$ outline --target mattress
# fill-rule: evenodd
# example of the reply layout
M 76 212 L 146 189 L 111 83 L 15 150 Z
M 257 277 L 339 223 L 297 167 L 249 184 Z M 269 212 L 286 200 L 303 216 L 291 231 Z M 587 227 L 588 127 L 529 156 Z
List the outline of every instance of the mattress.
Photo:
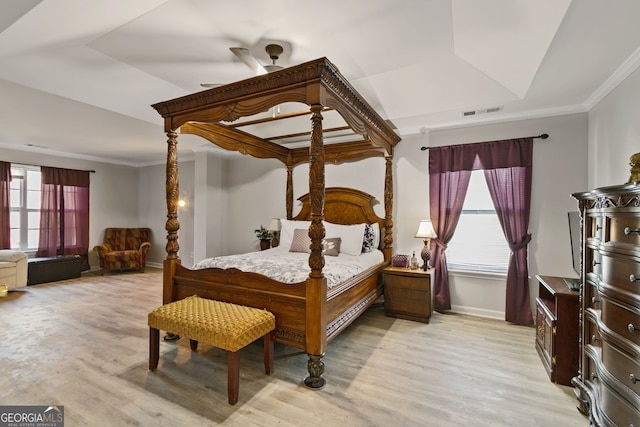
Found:
M 242 271 L 258 273 L 283 283 L 297 283 L 305 281 L 309 277 L 310 269 L 308 264 L 309 254 L 302 252 L 291 252 L 286 248 L 280 246 L 269 250 L 203 259 L 194 265 L 192 269 L 217 268 L 227 269 L 236 268 Z M 327 279 L 328 289 L 340 283 L 355 276 L 363 271 L 384 261 L 383 253 L 378 249 L 373 251 L 356 255 L 341 253 L 337 256 L 324 256 L 325 264 L 322 272 Z

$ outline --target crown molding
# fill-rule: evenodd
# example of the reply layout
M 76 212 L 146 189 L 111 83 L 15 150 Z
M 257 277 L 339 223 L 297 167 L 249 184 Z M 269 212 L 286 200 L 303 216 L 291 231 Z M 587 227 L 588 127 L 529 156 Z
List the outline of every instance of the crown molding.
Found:
M 621 66 L 616 69 L 608 79 L 585 100 L 583 104 L 587 111 L 591 110 L 596 105 L 640 66 L 640 48 L 638 48 Z

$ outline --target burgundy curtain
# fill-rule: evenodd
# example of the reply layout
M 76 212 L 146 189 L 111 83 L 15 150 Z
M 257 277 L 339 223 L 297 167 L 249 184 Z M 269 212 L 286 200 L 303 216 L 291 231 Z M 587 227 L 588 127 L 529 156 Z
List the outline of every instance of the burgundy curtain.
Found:
M 437 237 L 431 240 L 433 249 L 431 263 L 435 270 L 433 274 L 433 283 L 434 307 L 438 312 L 451 309 L 448 274 L 445 252 L 447 245 L 453 236 L 458 223 L 472 171 L 463 170 L 461 171 L 436 173 L 430 175 L 430 215 Z M 445 161 L 454 154 L 446 150 L 437 150 L 439 159 Z M 430 155 L 430 164 L 433 158 L 433 151 Z
M 10 193 L 11 171 L 11 163 L 0 161 L 0 249 L 11 249 L 10 236 Z
M 89 223 L 89 172 L 74 170 L 45 167 L 41 167 L 42 181 L 41 180 L 42 194 L 38 257 L 65 255 L 80 255 L 82 259 L 83 270 L 88 269 Z
M 450 309 L 448 274 L 444 253 L 446 248 L 446 244 L 452 237 L 458 222 L 471 170 L 484 169 L 490 193 L 498 216 L 511 250 L 507 279 L 505 320 L 530 326 L 532 319 L 529 296 L 527 257 L 527 245 L 532 237 L 527 233 L 529 220 L 531 189 L 533 138 L 517 139 L 431 148 L 429 163 L 430 189 L 430 211 L 435 231 L 439 237 L 434 240 L 434 303 L 435 309 L 440 311 Z M 454 178 L 456 172 L 462 173 L 459 177 Z
M 508 147 L 501 147 L 497 143 L 493 153 L 503 153 L 505 162 L 513 166 L 493 169 L 485 168 L 484 172 L 486 181 L 504 234 L 511 251 L 507 276 L 506 291 L 506 305 L 505 320 L 518 324 L 529 325 L 533 324 L 529 294 L 528 263 L 528 244 L 531 239 L 528 229 L 530 213 L 533 144 L 531 138 L 510 141 Z

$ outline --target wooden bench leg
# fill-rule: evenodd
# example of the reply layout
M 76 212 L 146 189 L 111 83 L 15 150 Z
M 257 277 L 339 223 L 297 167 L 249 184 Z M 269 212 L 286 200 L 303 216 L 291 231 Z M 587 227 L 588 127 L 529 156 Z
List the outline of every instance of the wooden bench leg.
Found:
M 149 332 L 150 330 L 149 351 L 149 370 L 153 371 L 157 368 L 159 359 L 159 330 L 154 328 L 150 327 Z
M 190 339 L 190 347 L 192 351 L 193 351 L 197 350 L 198 346 L 198 341 L 196 340 Z
M 274 347 L 273 332 L 268 332 L 270 333 L 265 334 L 263 338 L 264 343 L 263 344 L 264 348 L 263 351 L 265 372 L 270 375 L 273 371 Z
M 228 400 L 229 404 L 234 405 L 236 404 L 238 399 L 239 383 L 239 353 L 237 352 L 227 351 L 228 357 Z

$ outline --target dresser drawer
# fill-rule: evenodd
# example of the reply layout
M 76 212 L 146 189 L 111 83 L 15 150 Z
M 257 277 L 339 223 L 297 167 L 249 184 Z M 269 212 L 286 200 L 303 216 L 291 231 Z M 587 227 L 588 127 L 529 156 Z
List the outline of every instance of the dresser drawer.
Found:
M 602 411 L 607 418 L 617 426 L 640 426 L 640 411 L 610 388 L 604 383 L 600 388 L 601 405 Z
M 604 243 L 609 242 L 621 243 L 635 245 L 640 245 L 640 217 L 631 213 L 618 213 L 612 214 L 608 213 L 604 220 L 606 224 L 602 240 Z
M 590 280 L 595 278 L 591 275 L 589 279 L 586 283 L 586 285 L 584 288 L 584 299 L 583 303 L 585 308 L 590 308 L 599 310 L 601 307 L 601 295 L 598 288 L 597 284 Z
M 609 371 L 620 383 L 628 388 L 640 398 L 640 361 L 634 360 L 631 355 L 627 354 L 616 347 L 607 342 L 602 342 L 602 360 Z
M 586 357 L 586 363 L 584 367 L 583 377 L 589 389 L 595 394 L 599 401 L 598 405 L 591 408 L 593 412 L 592 417 L 598 420 L 598 424 L 624 426 L 640 426 L 640 412 L 634 407 L 636 402 L 629 402 L 613 389 L 601 378 L 608 375 L 602 363 L 592 357 L 597 357 L 593 351 L 588 351 L 589 356 Z
M 586 314 L 584 324 L 584 329 L 586 342 L 584 344 L 589 344 L 594 347 L 600 348 L 602 344 L 602 338 L 598 327 L 596 321 L 596 313 L 589 311 Z
M 604 226 L 604 220 L 602 216 L 596 213 L 589 213 L 585 219 L 585 233 L 587 239 L 592 239 L 601 240 L 603 232 Z
M 586 358 L 586 363 L 583 367 L 583 377 L 585 381 L 592 384 L 594 388 L 599 389 L 600 385 L 600 381 L 598 371 L 598 364 L 594 358 L 595 357 L 594 353 L 600 354 L 599 353 L 590 348 Z
M 619 304 L 603 296 L 601 314 L 603 323 L 614 332 L 624 338 L 640 346 L 640 312 L 636 309 Z
M 604 255 L 602 257 L 602 281 L 608 286 L 619 289 L 630 295 L 637 295 L 640 290 L 640 264 L 625 257 L 615 257 Z
M 583 261 L 583 267 L 585 274 L 595 276 L 598 280 L 602 275 L 602 255 L 596 247 L 586 246 L 586 255 Z

